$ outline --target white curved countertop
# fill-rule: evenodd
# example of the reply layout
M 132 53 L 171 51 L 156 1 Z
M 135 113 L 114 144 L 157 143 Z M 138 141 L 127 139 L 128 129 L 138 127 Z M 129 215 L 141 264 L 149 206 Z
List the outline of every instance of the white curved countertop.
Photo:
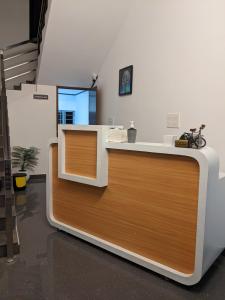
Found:
M 108 142 L 106 143 L 105 144 L 105 148 L 110 149 L 126 150 L 137 151 L 149 152 L 158 153 L 165 153 L 179 155 L 191 156 L 195 157 L 199 153 L 204 156 L 210 154 L 208 153 L 213 153 L 218 159 L 218 156 L 214 149 L 210 148 L 212 147 L 207 147 L 200 149 L 185 148 L 177 147 L 170 145 L 162 143 L 139 142 L 133 143 L 116 143 Z
M 49 168 L 47 198 L 47 213 L 50 223 L 54 226 L 119 255 L 159 273 L 179 282 L 187 285 L 191 285 L 197 283 L 210 266 L 224 249 L 225 245 L 225 235 L 223 229 L 225 225 L 225 174 L 219 172 L 219 157 L 215 150 L 209 147 L 198 149 L 182 148 L 160 143 L 139 142 L 133 143 L 112 143 L 107 142 L 108 132 L 109 126 L 75 126 L 65 125 L 59 127 L 59 140 L 55 139 L 50 142 L 49 153 Z M 62 179 L 99 187 L 106 187 L 108 184 L 108 158 L 110 150 L 136 151 L 169 155 L 175 155 L 191 157 L 197 161 L 200 169 L 199 176 L 198 210 L 197 215 L 196 245 L 195 260 L 195 268 L 193 274 L 184 274 L 153 261 L 148 260 L 119 248 L 112 244 L 72 227 L 67 224 L 63 224 L 54 219 L 52 208 L 52 173 L 51 144 L 58 143 L 59 152 L 58 153 L 58 177 Z M 96 131 L 97 135 L 96 174 L 96 178 L 67 173 L 65 169 L 65 148 L 66 146 L 64 132 L 67 130 Z

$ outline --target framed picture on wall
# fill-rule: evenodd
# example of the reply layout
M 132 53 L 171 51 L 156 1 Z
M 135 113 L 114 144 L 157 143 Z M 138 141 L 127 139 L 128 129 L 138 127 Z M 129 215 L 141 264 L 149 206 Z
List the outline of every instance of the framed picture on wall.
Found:
M 133 76 L 133 65 L 131 65 L 129 66 L 119 70 L 119 95 L 122 96 L 128 95 L 132 94 Z

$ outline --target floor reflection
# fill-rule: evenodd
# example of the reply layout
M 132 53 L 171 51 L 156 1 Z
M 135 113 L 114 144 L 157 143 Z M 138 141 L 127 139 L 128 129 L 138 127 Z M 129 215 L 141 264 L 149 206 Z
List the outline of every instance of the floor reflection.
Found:
M 17 213 L 18 216 L 21 217 L 21 221 L 27 218 L 31 217 L 38 212 L 38 208 L 39 204 L 38 199 L 38 192 L 35 192 L 35 190 L 34 186 L 30 184 L 29 186 L 29 183 L 25 191 L 19 191 L 15 193 L 15 201 Z
M 198 300 L 213 299 L 225 299 L 225 287 L 223 283 L 225 279 L 225 257 L 221 256 L 214 266 L 201 283 L 193 287 L 184 287 L 126 261 L 65 233 L 57 231 L 47 223 L 45 211 L 45 183 L 32 183 L 25 192 L 17 194 L 16 199 L 18 214 L 18 221 L 21 244 L 21 253 L 17 258 L 14 264 L 7 265 L 4 260 L 0 260 L 0 300 L 40 300 L 44 299 L 53 300 L 90 300 L 94 299 L 105 300 L 130 300 L 134 299 L 141 300 L 155 299 L 178 300 L 194 299 Z

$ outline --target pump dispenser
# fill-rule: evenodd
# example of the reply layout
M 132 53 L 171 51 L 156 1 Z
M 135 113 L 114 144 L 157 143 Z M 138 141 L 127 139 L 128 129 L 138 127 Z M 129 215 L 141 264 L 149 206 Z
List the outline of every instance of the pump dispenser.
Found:
M 136 139 L 137 131 L 135 127 L 134 126 L 134 121 L 130 121 L 130 127 L 127 131 L 128 139 L 128 143 L 135 143 Z

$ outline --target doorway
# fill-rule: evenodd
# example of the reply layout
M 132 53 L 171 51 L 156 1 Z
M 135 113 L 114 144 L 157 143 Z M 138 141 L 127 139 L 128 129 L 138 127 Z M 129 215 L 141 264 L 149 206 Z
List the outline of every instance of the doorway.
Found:
M 87 125 L 96 125 L 96 104 L 97 88 L 78 88 L 58 87 L 57 90 L 57 128 L 59 124 Z

